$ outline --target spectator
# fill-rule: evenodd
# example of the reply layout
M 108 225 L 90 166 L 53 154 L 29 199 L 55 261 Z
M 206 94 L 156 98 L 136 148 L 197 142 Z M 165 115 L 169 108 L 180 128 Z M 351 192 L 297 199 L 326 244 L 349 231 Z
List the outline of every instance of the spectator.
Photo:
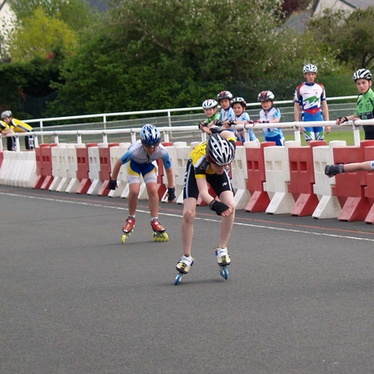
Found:
M 29 125 L 19 120 L 14 118 L 10 110 L 7 110 L 1 113 L 1 118 L 9 127 L 12 130 L 16 133 L 32 132 L 33 128 Z M 34 143 L 34 139 L 33 135 L 25 136 L 25 147 L 27 150 L 31 150 L 35 148 Z M 8 150 L 16 150 L 16 138 L 11 136 L 7 139 L 8 143 Z
M 281 113 L 279 109 L 273 106 L 274 94 L 270 91 L 263 91 L 258 94 L 258 101 L 260 101 L 262 108 L 259 113 L 259 123 L 279 123 L 281 118 Z M 284 145 L 285 139 L 282 130 L 279 128 L 263 128 L 263 133 L 265 141 L 271 141 L 275 143 L 280 146 Z
M 359 119 L 363 120 L 372 119 L 374 118 L 374 93 L 372 89 L 372 73 L 368 70 L 363 68 L 356 71 L 353 75 L 353 79 L 356 85 L 359 95 L 356 106 L 356 110 L 354 114 L 349 116 L 339 117 L 335 123 L 339 125 L 349 120 Z M 363 125 L 365 136 L 365 140 L 374 139 L 374 125 Z
M 303 73 L 306 81 L 296 88 L 294 96 L 294 115 L 295 121 L 329 121 L 329 114 L 324 85 L 315 82 L 318 70 L 316 66 L 312 64 L 308 64 L 303 67 Z M 324 140 L 324 132 L 329 133 L 332 129 L 329 127 L 323 128 L 321 125 L 317 127 L 300 127 L 300 132 L 304 134 L 305 140 L 308 142 L 314 140 Z

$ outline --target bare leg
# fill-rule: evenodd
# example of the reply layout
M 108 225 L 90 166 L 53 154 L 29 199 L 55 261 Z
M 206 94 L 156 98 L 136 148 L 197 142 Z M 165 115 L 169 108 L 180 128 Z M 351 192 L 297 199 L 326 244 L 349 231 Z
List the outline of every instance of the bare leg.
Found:
M 149 199 L 149 205 L 150 213 L 151 217 L 157 217 L 158 215 L 159 207 L 159 203 L 158 190 L 159 186 L 155 183 L 154 182 L 150 182 L 146 184 L 147 191 Z
M 134 216 L 135 216 L 138 202 L 138 197 L 140 189 L 140 184 L 138 183 L 134 183 L 130 184 L 129 188 L 128 205 L 129 215 Z
M 191 255 L 193 235 L 193 226 L 195 218 L 196 212 L 196 199 L 192 198 L 188 198 L 184 200 L 183 215 L 182 223 L 181 225 L 182 235 L 183 255 Z
M 220 229 L 220 239 L 219 246 L 222 248 L 226 248 L 231 234 L 234 221 L 235 217 L 235 210 L 233 210 L 233 213 L 226 217 L 222 217 Z M 235 206 L 234 197 L 232 192 L 230 191 L 223 191 L 225 192 L 221 193 L 219 197 L 222 202 L 229 206 L 234 208 Z

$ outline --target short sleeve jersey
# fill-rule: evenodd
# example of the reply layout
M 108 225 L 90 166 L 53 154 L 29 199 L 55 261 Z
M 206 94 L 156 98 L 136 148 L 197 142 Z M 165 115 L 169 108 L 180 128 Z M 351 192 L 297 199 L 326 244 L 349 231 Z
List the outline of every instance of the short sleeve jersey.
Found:
M 234 113 L 233 121 L 237 121 L 246 122 L 250 120 L 250 117 L 248 113 L 247 112 L 243 112 L 240 116 L 236 116 Z M 249 129 L 248 131 L 249 135 L 249 139 L 250 141 L 254 141 L 257 140 L 256 136 L 254 133 L 253 129 Z
M 220 113 L 216 112 L 212 117 L 209 117 L 204 120 L 203 123 L 208 124 L 216 120 L 220 119 Z
M 374 117 L 374 93 L 372 89 L 369 89 L 365 94 L 361 95 L 359 95 L 357 102 L 356 110 L 355 115 L 359 117 L 360 119 L 364 120 L 369 119 L 373 119 Z
M 144 148 L 140 140 L 134 143 L 129 147 L 127 151 L 121 158 L 122 165 L 130 161 L 133 161 L 140 164 L 148 164 L 159 159 L 162 159 L 166 170 L 172 167 L 171 162 L 169 154 L 163 145 L 159 144 L 156 150 L 152 154 L 148 154 Z
M 197 179 L 202 178 L 206 178 L 206 174 L 214 174 L 214 172 L 211 168 L 209 163 L 207 160 L 206 156 L 206 152 L 207 142 L 203 142 L 196 146 L 191 152 L 189 156 L 189 158 L 195 170 L 195 178 Z M 228 140 L 234 142 L 235 144 L 236 140 L 234 136 L 228 139 Z
M 222 121 L 230 121 L 234 119 L 235 115 L 234 111 L 233 111 L 232 107 L 227 108 L 229 109 L 223 109 L 222 107 L 220 114 L 220 118 L 218 118 Z
M 9 127 L 7 123 L 3 121 L 0 120 L 0 132 L 4 130 L 9 130 Z
M 272 107 L 269 111 L 261 110 L 260 109 L 259 116 L 260 122 L 264 122 L 269 121 L 275 119 L 281 118 L 281 113 L 279 109 L 274 107 Z M 265 136 L 270 136 L 268 137 L 279 135 L 283 136 L 283 133 L 281 129 L 275 128 L 263 128 L 263 132 Z
M 302 108 L 302 112 L 309 113 L 313 115 L 321 111 L 322 101 L 326 100 L 326 94 L 325 89 L 323 85 L 319 83 L 314 83 L 312 84 L 305 82 L 298 86 L 295 91 L 294 98 L 294 102 L 299 104 Z

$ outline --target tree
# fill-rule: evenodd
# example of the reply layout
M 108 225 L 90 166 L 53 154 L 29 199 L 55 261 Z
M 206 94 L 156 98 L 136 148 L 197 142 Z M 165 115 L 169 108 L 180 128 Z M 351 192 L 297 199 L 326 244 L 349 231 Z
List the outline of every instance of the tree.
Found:
M 96 13 L 90 6 L 86 0 L 71 0 L 67 1 L 63 0 L 19 0 L 11 2 L 11 10 L 16 14 L 17 23 L 30 18 L 30 15 L 34 13 L 36 9 L 42 8 L 47 18 L 56 18 L 63 21 L 73 30 L 78 31 L 88 26 L 91 22 Z
M 42 8 L 37 8 L 29 18 L 25 18 L 20 26 L 14 30 L 9 39 L 9 53 L 13 62 L 23 62 L 31 60 L 38 57 L 45 58 L 53 58 L 56 53 L 65 53 L 72 50 L 77 45 L 77 38 L 75 32 L 67 26 L 68 25 L 59 19 L 47 17 Z
M 295 85 L 301 75 L 297 73 L 305 60 L 313 57 L 314 61 L 323 60 L 328 62 L 328 58 L 320 55 L 317 43 L 310 38 L 304 43 L 297 35 L 287 36 L 287 32 L 281 29 L 279 15 L 281 0 L 264 0 L 252 2 L 237 0 L 233 3 L 226 0 L 112 0 L 112 10 L 105 19 L 88 34 L 77 53 L 66 61 L 61 76 L 64 83 L 57 84 L 58 98 L 50 110 L 66 113 L 66 104 L 70 97 L 80 98 L 73 103 L 75 113 L 124 110 L 135 110 L 155 108 L 197 106 L 207 97 L 213 97 L 221 89 L 240 86 L 245 94 L 254 81 L 273 79 L 277 81 L 293 79 Z
M 348 15 L 342 12 L 326 11 L 322 17 L 315 19 L 310 23 L 309 28 L 314 34 L 316 39 L 323 42 L 326 48 L 333 52 L 341 63 L 347 64 L 350 69 L 355 70 L 362 67 L 370 68 L 374 68 L 374 51 L 372 47 L 374 38 L 374 31 L 372 24 L 374 17 L 374 7 L 370 7 L 364 10 L 360 9 L 355 11 Z

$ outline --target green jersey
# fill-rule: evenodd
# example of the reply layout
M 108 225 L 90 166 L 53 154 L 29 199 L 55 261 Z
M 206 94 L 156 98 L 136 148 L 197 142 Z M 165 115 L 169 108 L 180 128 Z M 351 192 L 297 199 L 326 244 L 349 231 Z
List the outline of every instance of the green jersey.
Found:
M 369 119 L 373 119 L 374 117 L 374 93 L 372 89 L 370 88 L 365 94 L 361 95 L 359 95 L 357 102 L 356 110 L 355 115 L 359 117 L 360 119 L 364 120 Z
M 372 119 L 374 118 L 374 93 L 371 88 L 364 94 L 359 96 L 357 102 L 356 110 L 355 115 L 356 116 L 363 120 Z M 363 127 L 365 134 L 365 140 L 374 139 L 374 125 L 364 125 Z
M 203 121 L 204 124 L 208 124 L 216 120 L 220 119 L 220 113 L 216 112 L 212 117 L 209 117 Z

